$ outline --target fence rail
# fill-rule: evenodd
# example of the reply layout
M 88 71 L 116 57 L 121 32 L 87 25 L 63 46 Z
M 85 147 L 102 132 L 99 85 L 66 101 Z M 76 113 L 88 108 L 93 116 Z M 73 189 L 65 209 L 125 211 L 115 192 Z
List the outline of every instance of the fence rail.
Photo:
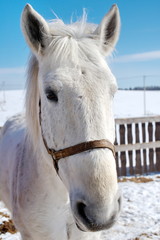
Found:
M 116 126 L 116 160 L 117 170 L 118 176 L 123 176 L 141 174 L 145 174 L 155 172 L 160 172 L 160 116 L 151 116 L 153 117 L 130 118 L 123 118 L 115 120 Z

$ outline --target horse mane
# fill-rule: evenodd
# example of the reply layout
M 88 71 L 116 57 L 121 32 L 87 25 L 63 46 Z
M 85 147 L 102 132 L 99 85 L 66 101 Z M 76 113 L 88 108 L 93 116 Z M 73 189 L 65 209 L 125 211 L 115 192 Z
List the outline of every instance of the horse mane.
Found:
M 40 132 L 39 113 L 39 94 L 38 75 L 38 71 L 39 67 L 38 66 L 38 62 L 35 56 L 33 55 L 32 55 L 29 61 L 28 69 L 27 74 L 26 94 L 25 104 L 26 106 L 26 117 L 27 127 L 29 131 L 29 138 L 33 140 L 35 145 L 37 145 Z
M 67 25 L 63 23 L 63 21 L 59 19 L 53 20 L 49 22 L 50 32 L 52 36 L 51 42 L 47 48 L 45 53 L 48 55 L 52 54 L 52 61 L 60 66 L 61 62 L 68 61 L 69 58 L 73 59 L 75 65 L 79 64 L 82 66 L 86 66 L 86 62 L 93 61 L 91 62 L 97 63 L 97 55 L 91 53 L 91 37 L 89 37 L 94 31 L 97 25 L 91 24 L 86 22 L 86 13 L 84 12 L 81 20 Z M 30 137 L 33 142 L 34 140 L 34 146 L 36 146 L 41 133 L 39 118 L 39 103 L 40 97 L 39 92 L 38 75 L 39 67 L 37 58 L 32 53 L 32 55 L 29 61 L 27 74 L 26 95 L 26 117 L 28 132 Z M 77 40 L 85 37 L 88 38 L 88 42 L 82 43 L 80 46 L 80 41 Z M 83 54 L 85 50 L 86 54 Z

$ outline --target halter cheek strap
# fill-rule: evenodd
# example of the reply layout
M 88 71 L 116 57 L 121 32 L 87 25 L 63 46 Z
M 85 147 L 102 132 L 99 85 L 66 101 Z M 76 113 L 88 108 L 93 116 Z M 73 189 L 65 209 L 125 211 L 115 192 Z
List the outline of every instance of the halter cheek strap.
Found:
M 58 167 L 58 161 L 63 158 L 64 158 L 85 152 L 90 150 L 102 148 L 106 148 L 112 151 L 114 158 L 115 156 L 115 147 L 110 141 L 106 139 L 89 141 L 80 143 L 76 145 L 66 148 L 56 151 L 55 149 L 49 148 L 43 135 L 43 133 L 42 132 L 42 136 L 44 144 L 49 155 L 50 154 L 52 157 L 54 166 L 57 173 L 58 173 L 59 168 Z M 41 102 L 39 102 L 40 111 L 39 112 L 39 116 L 40 126 L 41 124 Z

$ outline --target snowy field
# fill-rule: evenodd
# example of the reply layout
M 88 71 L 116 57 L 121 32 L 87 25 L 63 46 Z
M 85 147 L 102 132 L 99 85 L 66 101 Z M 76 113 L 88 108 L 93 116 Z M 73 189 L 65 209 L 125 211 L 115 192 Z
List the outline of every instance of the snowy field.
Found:
M 110 229 L 102 233 L 102 239 L 105 240 L 160 240 L 160 175 L 154 175 L 139 179 L 141 180 L 137 182 L 138 179 L 129 179 L 126 181 L 118 183 L 123 193 L 123 205 L 120 217 L 117 223 Z M 139 91 L 119 91 L 116 95 L 114 101 L 114 113 L 115 117 L 129 117 L 144 116 L 144 111 L 143 92 Z M 11 116 L 16 113 L 20 112 L 24 110 L 24 91 L 6 91 L 4 97 L 4 93 L 0 92 L 0 127 Z M 20 240 L 19 232 L 14 234 L 15 230 L 12 226 L 11 222 L 9 222 L 9 213 L 1 201 L 0 203 L 0 232 L 4 232 L 4 234 L 0 234 L 0 240 Z M 160 91 L 154 91 L 152 92 L 146 92 L 146 114 L 151 115 L 160 115 Z M 6 232 L 8 228 L 10 232 Z
M 15 114 L 22 112 L 24 108 L 24 103 L 25 91 L 23 90 L 13 90 L 9 91 L 5 91 L 5 92 L 0 91 L 0 126 L 4 126 L 3 125 L 7 119 Z

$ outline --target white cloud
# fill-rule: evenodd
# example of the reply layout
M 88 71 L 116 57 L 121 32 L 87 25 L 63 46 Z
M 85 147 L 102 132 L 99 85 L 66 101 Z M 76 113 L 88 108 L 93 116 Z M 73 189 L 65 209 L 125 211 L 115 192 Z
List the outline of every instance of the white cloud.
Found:
M 149 51 L 151 52 L 137 53 L 138 54 L 125 55 L 117 57 L 116 57 L 111 61 L 118 63 L 116 62 L 120 63 L 135 62 L 141 62 L 155 60 L 160 59 L 160 51 Z
M 25 72 L 25 67 L 19 67 L 15 68 L 0 68 L 0 74 L 24 74 Z

